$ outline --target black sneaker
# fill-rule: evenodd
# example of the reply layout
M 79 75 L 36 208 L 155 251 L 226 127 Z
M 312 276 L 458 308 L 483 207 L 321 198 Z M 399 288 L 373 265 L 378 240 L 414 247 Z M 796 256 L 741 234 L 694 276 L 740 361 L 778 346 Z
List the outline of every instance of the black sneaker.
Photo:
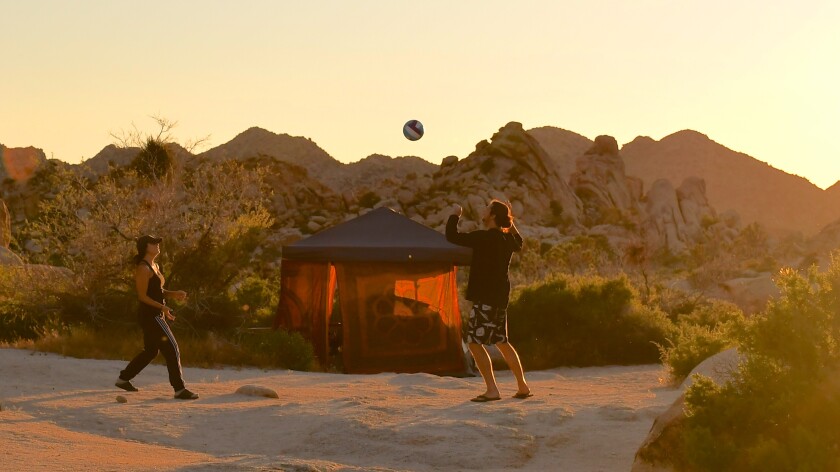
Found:
M 114 386 L 116 386 L 124 390 L 131 392 L 135 392 L 139 391 L 130 381 L 126 380 L 118 379 Z
M 179 399 L 185 400 L 189 400 L 198 399 L 199 395 L 188 390 L 188 389 L 185 388 L 175 393 L 174 398 Z

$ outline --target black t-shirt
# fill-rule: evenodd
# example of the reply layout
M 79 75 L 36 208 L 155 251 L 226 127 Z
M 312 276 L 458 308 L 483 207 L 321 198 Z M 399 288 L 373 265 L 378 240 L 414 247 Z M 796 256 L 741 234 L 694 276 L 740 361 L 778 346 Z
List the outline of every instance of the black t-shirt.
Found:
M 508 304 L 510 289 L 508 270 L 512 253 L 520 251 L 524 242 L 519 234 L 505 233 L 498 229 L 478 230 L 467 233 L 459 233 L 457 229 L 459 218 L 453 215 L 448 218 L 446 229 L 446 238 L 451 243 L 472 248 L 473 252 L 466 297 L 469 301 L 478 302 L 500 308 L 505 308 Z

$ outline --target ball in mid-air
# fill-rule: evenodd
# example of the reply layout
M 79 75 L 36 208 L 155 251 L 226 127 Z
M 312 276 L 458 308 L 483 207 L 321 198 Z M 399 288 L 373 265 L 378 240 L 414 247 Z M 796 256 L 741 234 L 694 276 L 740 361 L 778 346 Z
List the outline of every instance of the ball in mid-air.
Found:
M 406 122 L 403 128 L 403 133 L 406 138 L 412 141 L 419 140 L 424 134 L 424 130 L 423 125 L 420 121 L 416 120 L 410 120 Z

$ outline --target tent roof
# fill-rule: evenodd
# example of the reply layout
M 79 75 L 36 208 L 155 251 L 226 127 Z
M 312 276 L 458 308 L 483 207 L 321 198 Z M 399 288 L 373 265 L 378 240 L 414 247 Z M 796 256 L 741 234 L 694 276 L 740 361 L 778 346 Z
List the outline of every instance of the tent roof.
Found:
M 414 221 L 388 208 L 380 207 L 365 214 L 283 247 L 283 258 L 296 260 L 341 262 L 360 261 L 383 262 L 432 261 L 451 262 L 461 265 L 469 265 L 471 258 L 471 249 L 449 243 L 441 233 Z

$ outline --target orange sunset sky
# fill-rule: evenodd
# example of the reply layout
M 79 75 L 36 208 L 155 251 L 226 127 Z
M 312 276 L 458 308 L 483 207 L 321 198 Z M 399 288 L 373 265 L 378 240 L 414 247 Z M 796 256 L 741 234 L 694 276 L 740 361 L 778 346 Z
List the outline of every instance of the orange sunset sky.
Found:
M 642 134 L 657 139 L 683 129 L 694 129 L 727 146 L 826 188 L 840 178 L 840 85 L 840 1 L 533 0 L 513 1 L 251 1 L 0 0 L 0 56 L 2 60 L 0 142 L 10 147 L 37 146 L 49 156 L 74 163 L 89 158 L 114 141 L 109 134 L 132 128 L 154 130 L 153 114 L 179 122 L 174 134 L 183 141 L 210 135 L 209 146 L 221 145 L 251 126 L 310 138 L 339 161 L 354 162 L 376 152 L 393 156 L 415 155 L 436 163 L 449 154 L 464 157 L 508 121 L 520 121 L 527 129 L 550 124 L 590 137 L 608 133 L 623 144 Z M 422 120 L 427 135 L 417 143 L 405 140 L 400 130 L 407 119 Z

